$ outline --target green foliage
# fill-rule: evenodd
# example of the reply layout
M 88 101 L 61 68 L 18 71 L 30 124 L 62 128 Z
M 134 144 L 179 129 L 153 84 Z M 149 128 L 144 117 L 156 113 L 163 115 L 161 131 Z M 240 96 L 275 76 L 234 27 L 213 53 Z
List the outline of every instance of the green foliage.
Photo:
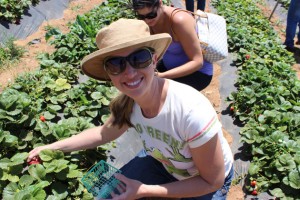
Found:
M 300 194 L 299 181 L 300 164 L 299 160 L 300 144 L 300 82 L 295 72 L 291 67 L 295 62 L 293 55 L 286 51 L 278 35 L 270 25 L 268 20 L 257 6 L 256 1 L 250 0 L 241 1 L 235 0 L 214 0 L 213 4 L 217 9 L 219 14 L 226 18 L 230 51 L 237 55 L 234 62 L 238 69 L 238 79 L 236 84 L 238 91 L 232 93 L 228 98 L 234 108 L 232 115 L 244 125 L 240 132 L 241 137 L 240 142 L 244 142 L 244 149 L 243 154 L 248 155 L 251 160 L 246 183 L 250 183 L 250 180 L 256 180 L 257 184 L 257 190 L 261 192 L 269 192 L 276 197 L 284 199 L 298 199 Z M 249 191 L 254 190 L 248 184 L 246 187 Z
M 126 17 L 130 11 L 124 7 L 125 1 L 120 5 L 120 1 L 112 0 L 104 3 L 85 15 L 77 17 L 76 22 L 71 27 L 70 33 L 63 35 L 57 30 L 49 29 L 51 33 L 46 36 L 49 40 L 53 36 L 52 42 L 56 44 L 57 50 L 52 55 L 46 54 L 40 56 L 40 69 L 35 71 L 18 76 L 0 95 L 0 195 L 5 199 L 93 199 L 92 195 L 84 188 L 80 180 L 85 172 L 98 161 L 106 159 L 105 151 L 112 147 L 108 145 L 98 147 L 94 149 L 63 154 L 62 152 L 48 151 L 43 151 L 40 155 L 43 163 L 27 166 L 26 159 L 29 151 L 36 147 L 69 137 L 93 126 L 102 124 L 109 114 L 108 104 L 117 94 L 117 89 L 103 82 L 90 79 L 84 82 L 79 82 L 80 70 L 78 66 L 84 56 L 95 50 L 94 38 L 97 31 L 94 27 L 96 21 L 99 27 L 105 26 L 121 17 Z
M 39 0 L 1 0 L 0 7 L 0 21 L 6 20 L 7 21 L 15 23 L 19 23 L 19 21 L 25 10 L 29 8 L 30 5 L 35 5 L 39 3 Z
M 275 0 L 278 1 L 282 6 L 283 7 L 288 10 L 291 0 Z
M 113 0 L 103 3 L 103 6 L 100 6 L 83 15 L 78 15 L 74 23 L 70 25 L 70 32 L 66 34 L 62 34 L 58 29 L 51 28 L 47 31 L 46 35 L 46 39 L 57 49 L 52 55 L 46 55 L 50 60 L 54 60 L 57 62 L 66 62 L 75 66 L 79 65 L 82 58 L 86 55 L 97 50 L 95 39 L 97 32 L 102 28 L 108 25 L 112 22 L 120 18 L 135 18 L 131 10 L 127 8 L 128 1 L 124 0 L 119 1 Z
M 9 40 L 4 43 L 6 44 L 0 45 L 0 70 L 8 68 L 9 66 L 10 65 L 14 63 L 24 54 L 25 50 L 21 47 L 15 45 L 14 43 L 14 39 L 12 38 L 9 39 Z

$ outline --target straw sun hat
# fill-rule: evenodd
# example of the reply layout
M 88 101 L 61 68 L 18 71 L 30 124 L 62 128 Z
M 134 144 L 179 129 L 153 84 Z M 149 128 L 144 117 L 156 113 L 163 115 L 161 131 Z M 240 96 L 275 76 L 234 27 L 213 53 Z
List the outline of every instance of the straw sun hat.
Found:
M 106 81 L 111 80 L 104 69 L 103 62 L 104 58 L 117 53 L 125 50 L 128 48 L 137 49 L 143 47 L 149 47 L 154 48 L 159 60 L 163 56 L 171 41 L 171 36 L 166 33 L 150 35 L 150 30 L 148 26 L 145 22 L 141 20 L 129 19 L 119 19 L 108 26 L 104 28 L 99 31 L 96 37 L 96 42 L 99 49 L 85 57 L 82 61 L 81 64 L 82 69 L 85 74 L 93 78 L 98 80 L 102 80 Z

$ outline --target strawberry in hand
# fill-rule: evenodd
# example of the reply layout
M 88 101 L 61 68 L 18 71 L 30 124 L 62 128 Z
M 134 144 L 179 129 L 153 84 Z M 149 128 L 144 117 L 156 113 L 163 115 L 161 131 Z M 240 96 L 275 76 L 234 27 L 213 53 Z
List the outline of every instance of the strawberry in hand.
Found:
M 43 163 L 42 162 L 42 160 L 37 156 L 33 157 L 28 163 L 28 165 L 39 164 Z

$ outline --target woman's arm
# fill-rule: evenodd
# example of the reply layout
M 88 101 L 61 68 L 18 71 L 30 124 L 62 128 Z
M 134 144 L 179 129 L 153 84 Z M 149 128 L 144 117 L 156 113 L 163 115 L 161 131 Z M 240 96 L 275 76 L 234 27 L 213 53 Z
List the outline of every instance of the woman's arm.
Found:
M 82 132 L 76 135 L 70 137 L 66 139 L 62 140 L 46 145 L 38 147 L 29 152 L 29 157 L 28 155 L 27 161 L 30 161 L 33 157 L 37 156 L 40 152 L 41 151 L 45 149 L 60 150 L 64 152 L 70 152 L 78 150 L 95 148 L 96 147 L 103 144 L 107 143 L 117 138 L 121 135 L 126 131 L 128 127 L 124 126 L 120 129 L 116 127 L 111 126 L 107 125 L 112 121 L 112 117 L 111 116 L 103 126 L 95 127 L 85 130 Z
M 225 177 L 225 171 L 224 160 L 221 146 L 220 141 L 217 134 L 205 144 L 200 147 L 191 149 L 193 159 L 199 171 L 200 175 L 184 180 L 166 184 L 160 185 L 145 185 L 138 181 L 129 179 L 120 174 L 115 176 L 127 185 L 124 193 L 119 196 L 114 197 L 113 200 L 126 199 L 135 199 L 145 197 L 161 197 L 172 198 L 195 197 L 204 195 L 215 191 L 219 189 L 223 186 Z
M 184 50 L 190 61 L 182 65 L 157 75 L 160 77 L 172 79 L 185 76 L 193 73 L 199 70 L 203 65 L 203 57 L 198 37 L 196 31 L 196 27 L 195 20 L 192 15 L 183 11 L 175 11 L 175 14 L 173 14 L 172 21 L 173 39 L 181 43 Z

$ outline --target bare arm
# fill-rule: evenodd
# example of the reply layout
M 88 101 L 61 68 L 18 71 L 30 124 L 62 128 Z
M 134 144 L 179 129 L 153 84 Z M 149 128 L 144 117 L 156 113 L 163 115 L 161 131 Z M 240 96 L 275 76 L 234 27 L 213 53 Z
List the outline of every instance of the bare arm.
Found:
M 29 157 L 28 155 L 27 161 L 30 161 L 33 157 L 37 156 L 40 152 L 41 151 L 45 149 L 60 150 L 64 152 L 69 152 L 78 150 L 89 149 L 94 148 L 98 146 L 109 142 L 117 138 L 124 133 L 127 128 L 129 128 L 125 126 L 120 129 L 116 127 L 110 126 L 108 126 L 109 122 L 113 119 L 112 118 L 111 116 L 106 123 L 103 126 L 95 127 L 85 130 L 82 132 L 76 135 L 70 137 L 66 139 L 62 140 L 46 145 L 38 147 L 29 152 Z
M 134 199 L 144 197 L 171 197 L 176 198 L 191 197 L 195 197 L 204 195 L 213 192 L 217 190 L 223 186 L 225 177 L 224 176 L 225 172 L 224 161 L 223 155 L 219 138 L 217 133 L 210 141 L 198 148 L 191 149 L 193 159 L 199 171 L 200 175 L 184 180 L 166 184 L 160 185 L 146 185 L 134 180 L 128 179 L 121 175 L 117 175 L 117 177 L 126 184 L 126 192 L 119 196 L 114 198 L 114 200 L 118 200 L 122 198 L 129 199 Z
M 198 37 L 196 32 L 195 23 L 195 19 L 189 14 L 185 12 L 181 11 L 177 12 L 172 16 L 173 31 L 173 36 L 177 41 L 181 43 L 182 46 L 190 61 L 182 65 L 162 73 L 159 73 L 159 77 L 169 78 L 171 79 L 185 76 L 193 73 L 199 70 L 203 65 L 203 57 Z

